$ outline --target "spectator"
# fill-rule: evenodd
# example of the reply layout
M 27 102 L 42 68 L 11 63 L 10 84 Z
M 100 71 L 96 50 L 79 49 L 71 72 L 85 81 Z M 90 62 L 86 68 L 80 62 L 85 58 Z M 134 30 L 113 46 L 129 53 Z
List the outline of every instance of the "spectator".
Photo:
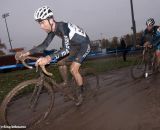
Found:
M 121 38 L 121 42 L 120 40 L 122 50 L 123 52 L 122 51 L 123 55 L 122 53 L 123 59 L 123 61 L 126 61 L 127 48 L 126 42 L 125 42 L 124 38 Z

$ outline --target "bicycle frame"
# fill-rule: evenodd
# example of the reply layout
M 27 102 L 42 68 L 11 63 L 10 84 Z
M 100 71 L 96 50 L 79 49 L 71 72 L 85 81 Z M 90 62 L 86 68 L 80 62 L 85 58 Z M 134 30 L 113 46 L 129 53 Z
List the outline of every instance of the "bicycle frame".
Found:
M 20 113 L 20 117 L 21 115 L 21 108 L 22 110 L 22 115 L 25 114 L 28 119 L 26 117 L 25 121 L 21 121 L 28 127 L 34 126 L 38 124 L 42 121 L 48 116 L 52 109 L 54 104 L 55 97 L 55 93 L 57 92 L 61 92 L 65 95 L 69 97 L 74 103 L 77 106 L 81 105 L 83 100 L 80 99 L 77 94 L 77 90 L 74 82 L 73 80 L 73 85 L 71 82 L 67 82 L 66 87 L 63 83 L 58 83 L 51 77 L 50 73 L 45 70 L 45 66 L 40 66 L 40 69 L 36 68 L 39 74 L 40 75 L 36 78 L 24 81 L 15 86 L 7 95 L 3 101 L 1 105 L 0 114 L 3 116 L 0 116 L 0 121 L 1 119 L 4 124 L 8 124 L 16 123 L 7 115 L 11 115 L 6 111 L 8 110 L 12 110 L 12 105 L 14 109 L 15 106 L 16 108 L 16 102 L 21 104 L 22 102 L 22 107 L 18 107 L 18 109 L 15 109 L 15 113 Z M 91 79 L 96 82 L 90 82 L 91 84 L 90 85 L 85 82 L 88 86 L 89 89 L 91 93 L 85 93 L 85 99 L 88 95 L 94 97 L 99 87 L 99 79 L 97 74 L 93 68 L 87 68 L 83 69 L 83 79 L 88 74 L 92 75 Z M 27 68 L 32 68 L 27 64 L 24 61 L 29 58 L 27 57 L 23 58 L 22 59 L 22 63 L 24 63 Z M 23 97 L 21 101 L 21 92 L 25 92 L 24 95 L 24 99 Z M 30 119 L 33 115 L 34 114 L 39 115 L 37 116 L 31 120 Z M 33 60 L 37 60 L 37 58 L 33 56 Z M 19 59 L 18 55 L 16 58 L 21 61 L 21 58 Z M 39 109 L 41 109 L 44 104 L 44 107 L 42 111 Z M 13 101 L 15 101 L 15 103 L 9 104 Z M 30 112 L 28 115 L 24 112 Z M 19 121 L 18 115 L 17 117 L 17 121 Z M 65 90 L 65 86 L 67 89 L 69 90 Z M 29 57 L 30 60 L 32 57 Z M 71 88 L 70 86 L 69 88 L 70 84 L 71 83 Z M 46 102 L 43 101 L 46 99 Z M 37 113 L 40 112 L 41 114 Z
M 143 48 L 142 54 L 136 58 L 136 60 L 134 62 L 133 66 L 131 68 L 131 77 L 132 75 L 133 79 L 137 79 L 142 78 L 145 74 L 145 77 L 148 77 L 148 73 L 152 64 L 154 65 L 154 62 L 151 62 L 156 60 L 152 60 L 151 55 L 152 51 L 150 47 L 148 46 L 138 46 L 136 47 Z
M 148 74 L 151 69 L 152 73 L 151 71 L 152 74 L 157 68 L 158 62 L 157 63 L 157 58 L 155 52 L 156 51 L 152 49 L 154 48 L 151 48 L 147 46 L 148 47 L 144 47 L 143 54 L 143 59 L 144 57 L 143 61 L 144 60 L 146 65 L 145 76 L 146 77 L 148 77 Z

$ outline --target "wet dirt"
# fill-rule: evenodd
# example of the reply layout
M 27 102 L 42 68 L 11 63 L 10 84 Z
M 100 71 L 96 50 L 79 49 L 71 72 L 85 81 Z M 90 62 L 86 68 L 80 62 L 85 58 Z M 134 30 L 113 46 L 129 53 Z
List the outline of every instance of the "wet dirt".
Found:
M 124 68 L 122 69 L 116 70 L 109 72 L 107 72 L 100 74 L 100 88 L 96 97 L 85 100 L 81 106 L 77 107 L 71 102 L 63 102 L 63 97 L 56 98 L 55 105 L 49 117 L 38 126 L 29 130 L 160 130 L 160 74 L 150 76 L 146 79 L 135 80 L 131 78 L 130 73 L 130 68 Z

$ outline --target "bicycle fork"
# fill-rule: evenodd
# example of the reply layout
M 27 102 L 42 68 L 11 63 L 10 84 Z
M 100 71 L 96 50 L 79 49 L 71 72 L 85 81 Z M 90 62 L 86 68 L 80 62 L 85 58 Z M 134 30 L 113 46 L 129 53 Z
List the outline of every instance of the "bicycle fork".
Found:
M 37 103 L 40 96 L 41 90 L 42 92 L 43 84 L 43 80 L 41 80 L 40 83 L 37 83 L 34 88 L 34 90 L 30 99 L 29 108 L 31 108 L 34 112 L 35 110 L 35 109 L 38 103 Z
M 35 110 L 39 97 L 40 93 L 42 89 L 42 86 L 35 86 L 34 90 L 31 97 L 29 107 L 34 110 Z

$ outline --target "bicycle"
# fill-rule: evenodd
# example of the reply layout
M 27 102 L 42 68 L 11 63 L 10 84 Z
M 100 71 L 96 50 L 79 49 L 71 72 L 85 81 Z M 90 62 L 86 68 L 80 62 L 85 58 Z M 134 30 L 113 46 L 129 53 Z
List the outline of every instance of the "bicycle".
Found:
M 133 64 L 130 70 L 131 71 L 131 75 L 133 79 L 139 79 L 143 77 L 147 78 L 149 76 L 153 74 L 158 72 L 159 70 L 159 62 L 157 61 L 157 57 L 155 56 L 154 51 L 152 47 L 153 46 L 141 46 L 137 45 L 138 48 L 142 48 L 143 50 L 142 56 L 141 54 L 140 56 L 138 55 L 133 63 Z
M 59 93 L 67 95 L 73 102 L 73 103 L 77 103 L 78 101 L 74 79 L 72 77 L 71 79 L 67 85 L 70 86 L 67 90 L 63 88 L 65 87 L 60 83 L 58 83 L 51 77 L 52 73 L 48 72 L 45 67 L 46 66 L 39 66 L 40 69 L 36 69 L 39 74 L 38 78 L 33 79 L 21 82 L 10 91 L 4 99 L 0 107 L 0 119 L 2 123 L 0 124 L 3 124 L 11 126 L 11 125 L 26 126 L 26 128 L 34 127 L 47 118 L 54 107 L 55 97 L 56 94 Z M 83 78 L 85 78 L 84 83 L 85 89 L 86 92 L 84 96 L 86 96 L 85 98 L 92 96 L 92 97 L 96 96 L 97 91 L 99 88 L 99 78 L 97 74 L 93 68 L 84 68 L 82 71 L 83 75 L 82 73 Z M 24 62 L 28 59 L 35 60 L 38 58 L 29 56 L 24 58 L 18 59 L 19 60 L 23 63 L 25 67 L 30 68 L 34 68 Z M 87 82 L 90 78 L 91 82 Z M 89 73 L 89 77 L 86 78 L 86 77 Z M 88 86 L 85 86 L 86 82 Z M 77 106 L 81 105 L 81 103 L 77 105 Z

